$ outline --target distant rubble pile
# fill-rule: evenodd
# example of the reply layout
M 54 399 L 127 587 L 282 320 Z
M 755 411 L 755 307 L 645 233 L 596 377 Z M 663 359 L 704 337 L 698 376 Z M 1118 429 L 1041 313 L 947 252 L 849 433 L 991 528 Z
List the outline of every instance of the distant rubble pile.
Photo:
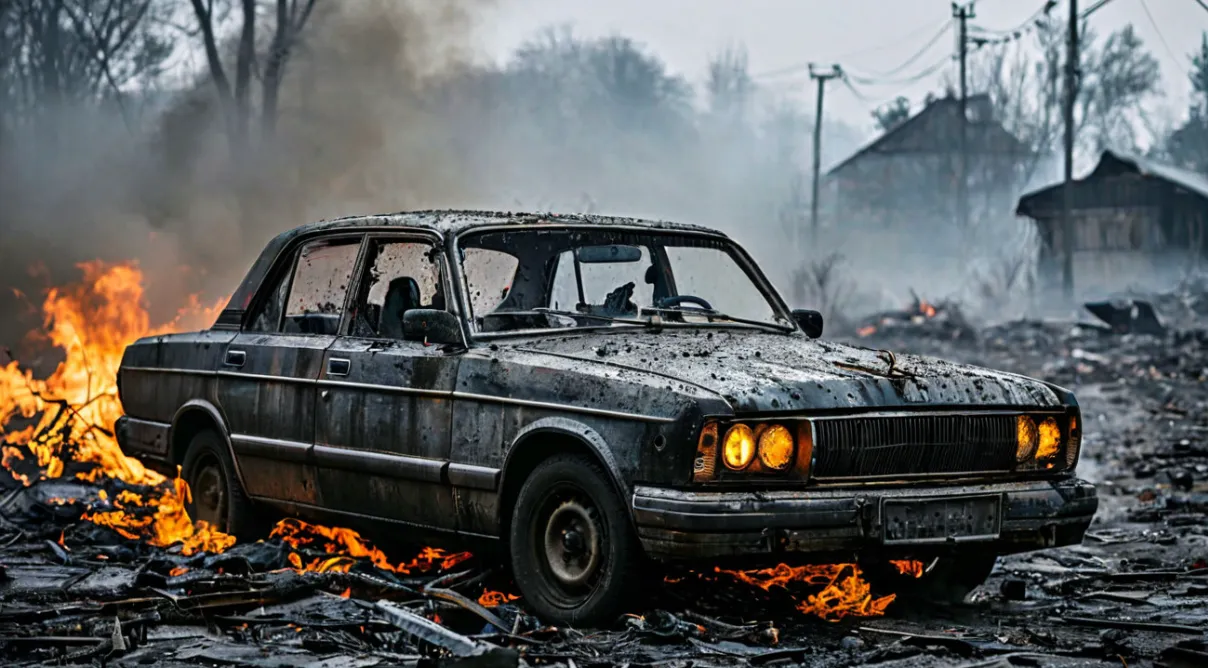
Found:
M 1181 379 L 1196 382 L 1208 382 L 1208 276 L 1182 282 L 1170 291 L 1153 294 L 1132 294 L 1120 298 L 1083 304 L 1087 314 L 1094 317 L 1076 321 L 1025 318 L 981 327 L 972 326 L 954 302 L 929 303 L 918 297 L 908 309 L 879 313 L 864 319 L 854 333 L 844 336 L 859 345 L 945 357 L 955 357 L 990 367 L 1010 369 L 1073 387 L 1084 383 L 1129 382 L 1160 388 L 1153 381 Z

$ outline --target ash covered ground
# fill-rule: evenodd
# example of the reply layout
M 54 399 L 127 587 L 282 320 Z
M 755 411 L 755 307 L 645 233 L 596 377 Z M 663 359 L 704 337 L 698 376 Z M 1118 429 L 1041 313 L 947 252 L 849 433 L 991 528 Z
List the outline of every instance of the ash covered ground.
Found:
M 1208 665 L 1208 539 L 1204 520 L 1208 510 L 1208 284 L 1202 282 L 1149 298 L 1163 322 L 1159 330 L 1133 307 L 1103 311 L 1118 317 L 1109 325 L 1087 313 L 1083 321 L 1017 321 L 983 328 L 966 324 L 956 305 L 926 305 L 874 316 L 861 323 L 852 342 L 869 347 L 934 355 L 1049 379 L 1074 390 L 1082 404 L 1085 432 L 1079 474 L 1099 485 L 1100 512 L 1081 546 L 1003 557 L 989 580 L 961 605 L 939 607 L 902 596 L 874 614 L 894 591 L 866 591 L 849 570 L 781 585 L 767 583 L 772 574 L 741 578 L 725 572 L 669 572 L 661 591 L 607 629 L 549 628 L 528 614 L 510 581 L 470 555 L 432 551 L 388 556 L 340 530 L 286 521 L 262 542 L 235 544 L 218 554 L 184 546 L 155 547 L 142 537 L 98 524 L 94 515 L 124 497 L 131 517 L 141 512 L 132 495 L 147 498 L 147 490 L 112 479 L 96 484 L 72 480 L 70 463 L 63 477 L 26 486 L 4 475 L 0 501 L 0 651 L 7 665 L 323 666 L 436 665 L 827 666 Z M 799 610 L 822 592 L 838 597 L 843 612 L 810 615 Z

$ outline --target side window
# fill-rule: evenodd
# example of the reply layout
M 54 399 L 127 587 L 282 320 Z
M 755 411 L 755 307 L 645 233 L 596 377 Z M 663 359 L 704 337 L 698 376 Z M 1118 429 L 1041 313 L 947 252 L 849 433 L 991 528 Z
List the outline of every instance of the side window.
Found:
M 282 272 L 264 301 L 260 305 L 249 326 L 250 331 L 269 333 L 274 333 L 278 331 L 285 302 L 285 294 L 288 283 L 288 273 Z
M 403 339 L 403 314 L 408 310 L 416 308 L 447 310 L 438 251 L 431 244 L 423 242 L 376 240 L 371 241 L 365 263 L 366 273 L 360 282 L 360 293 L 353 307 L 351 335 L 361 337 Z
M 463 250 L 462 267 L 471 305 L 472 314 L 476 317 L 489 313 L 501 304 L 505 298 L 515 276 L 519 261 L 516 257 L 506 252 L 483 248 L 467 248 Z
M 318 241 L 308 244 L 301 249 L 296 266 L 287 303 L 283 331 L 290 333 L 302 333 L 332 335 L 337 334 L 347 291 L 350 283 L 360 245 L 358 240 Z

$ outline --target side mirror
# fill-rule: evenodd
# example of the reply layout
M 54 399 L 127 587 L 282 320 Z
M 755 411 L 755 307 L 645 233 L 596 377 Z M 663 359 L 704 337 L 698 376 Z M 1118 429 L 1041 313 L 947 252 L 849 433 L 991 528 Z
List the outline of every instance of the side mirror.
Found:
M 460 322 L 456 316 L 444 310 L 415 308 L 407 310 L 403 313 L 403 334 L 405 340 L 414 341 L 424 341 L 431 344 L 464 344 Z
M 816 339 L 822 335 L 824 323 L 822 314 L 816 310 L 796 309 L 791 312 L 793 318 L 796 323 L 808 337 Z

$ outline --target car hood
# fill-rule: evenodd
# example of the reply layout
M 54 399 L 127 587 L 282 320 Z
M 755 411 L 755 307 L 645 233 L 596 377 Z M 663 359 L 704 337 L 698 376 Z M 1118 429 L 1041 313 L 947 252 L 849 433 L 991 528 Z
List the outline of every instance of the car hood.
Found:
M 881 351 L 794 335 L 747 330 L 695 328 L 657 332 L 590 332 L 517 341 L 512 345 L 521 350 L 573 358 L 603 368 L 619 367 L 660 376 L 710 390 L 726 401 L 735 413 L 789 412 L 803 410 L 917 406 L 1052 407 L 1073 399 L 1060 388 L 1023 376 L 893 351 Z

